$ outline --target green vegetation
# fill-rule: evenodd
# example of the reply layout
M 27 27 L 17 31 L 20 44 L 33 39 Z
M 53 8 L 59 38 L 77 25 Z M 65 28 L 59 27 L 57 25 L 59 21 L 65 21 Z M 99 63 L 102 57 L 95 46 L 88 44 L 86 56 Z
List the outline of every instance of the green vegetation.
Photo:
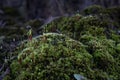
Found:
M 119 20 L 117 16 L 113 16 L 113 12 L 114 13 L 118 16 L 119 8 L 118 9 L 114 8 L 108 9 L 102 8 L 99 6 L 94 6 L 88 8 L 84 10 L 83 14 L 87 16 L 77 15 L 75 15 L 71 17 L 62 17 L 57 19 L 46 25 L 42 31 L 44 32 L 43 35 L 38 36 L 32 39 L 32 41 L 28 41 L 21 43 L 20 47 L 13 53 L 13 56 L 17 56 L 17 59 L 13 60 L 10 65 L 11 72 L 3 79 L 6 80 L 58 80 L 74 80 L 73 74 L 80 74 L 87 78 L 89 80 L 116 80 L 120 79 L 120 35 L 118 34 L 118 30 L 120 30 Z M 114 12 L 114 10 L 118 10 Z M 33 22 L 32 25 L 34 25 Z

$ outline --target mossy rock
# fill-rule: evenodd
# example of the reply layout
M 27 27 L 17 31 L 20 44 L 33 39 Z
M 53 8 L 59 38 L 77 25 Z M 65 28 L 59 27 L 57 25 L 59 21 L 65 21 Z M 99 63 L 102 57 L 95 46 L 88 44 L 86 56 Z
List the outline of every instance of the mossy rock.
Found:
M 5 80 L 12 80 L 13 78 L 16 80 L 27 80 L 27 79 L 31 80 L 35 79 L 37 80 L 42 79 L 49 80 L 58 80 L 65 79 L 63 80 L 73 79 L 73 75 L 77 73 L 77 74 L 81 74 L 89 79 L 96 80 L 96 79 L 101 80 L 101 79 L 108 80 L 109 78 L 114 79 L 118 79 L 118 76 L 115 78 L 111 76 L 114 76 L 119 74 L 115 71 L 119 69 L 118 68 L 116 65 L 116 59 L 114 59 L 114 58 L 107 48 L 112 48 L 110 47 L 114 45 L 114 42 L 112 41 L 105 42 L 105 39 L 99 41 L 97 38 L 92 37 L 89 36 L 87 40 L 86 39 L 86 43 L 88 39 L 88 43 L 86 45 L 83 41 L 84 44 L 82 44 L 82 43 L 70 38 L 67 36 L 63 34 L 53 33 L 44 33 L 43 35 L 33 38 L 32 41 L 23 42 L 19 48 L 18 51 L 15 51 L 14 55 L 18 56 L 16 60 L 13 60 L 10 66 L 11 70 L 11 73 L 8 75 L 7 76 Z M 98 41 L 97 44 L 99 43 L 100 45 L 97 47 L 96 48 L 93 54 L 89 53 L 90 52 L 86 49 L 90 43 L 89 40 L 96 40 Z M 97 68 L 97 72 L 96 70 Z
M 94 8 L 91 8 L 91 10 L 90 14 L 94 14 L 96 15 L 90 15 L 84 16 L 78 15 L 78 14 L 71 17 L 61 17 L 54 20 L 50 23 L 40 28 L 43 28 L 43 35 L 38 36 L 32 39 L 32 41 L 23 41 L 23 42 L 19 48 L 15 51 L 13 56 L 17 56 L 17 59 L 13 60 L 10 65 L 11 70 L 10 74 L 5 77 L 5 80 L 14 80 L 12 79 L 19 80 L 39 80 L 43 79 L 48 80 L 67 80 L 74 79 L 74 74 L 81 74 L 87 78 L 89 80 L 110 80 L 108 79 L 116 80 L 120 79 L 120 66 L 119 68 L 120 62 L 120 53 L 119 49 L 120 37 L 117 33 L 116 31 L 118 27 L 113 28 L 116 24 L 119 25 L 117 17 L 116 17 L 115 21 L 111 22 L 108 20 L 111 20 L 111 10 L 109 14 L 108 13 L 101 10 L 107 10 L 97 6 L 95 10 L 99 9 L 95 12 L 97 13 L 94 13 Z M 35 20 L 32 20 L 24 25 L 30 25 L 35 28 L 35 27 L 38 28 L 41 23 L 40 22 Z M 103 14 L 105 15 L 100 15 L 99 12 Z
M 120 7 L 115 7 L 105 8 L 101 6 L 97 5 L 94 5 L 90 6 L 85 9 L 81 12 L 83 15 L 93 15 L 98 16 L 101 20 L 101 21 L 105 22 L 103 23 L 107 25 L 105 26 L 113 29 L 117 29 L 115 28 L 120 29 L 119 25 L 120 27 L 120 22 L 119 24 L 120 21 L 119 16 L 120 18 L 119 12 L 120 14 Z
M 87 7 L 89 8 L 84 9 L 83 13 L 86 15 L 93 14 L 91 15 L 95 14 L 99 14 L 103 12 L 104 10 L 105 9 L 101 6 L 97 5 L 93 5 L 91 6 Z
M 88 76 L 85 74 L 90 71 L 90 65 L 92 57 L 86 50 L 84 45 L 81 43 L 70 38 L 66 36 L 61 34 L 51 33 L 47 33 L 37 38 L 33 39 L 33 41 L 22 44 L 23 46 L 23 50 L 19 51 L 18 55 L 18 59 L 13 61 L 11 65 L 11 71 L 9 80 L 14 78 L 16 80 L 24 80 L 28 79 L 31 80 L 35 79 L 37 80 L 42 79 L 49 80 L 59 80 L 63 79 L 65 80 L 72 79 L 74 73 L 80 73 L 84 72 L 84 76 Z
M 106 37 L 110 39 L 112 39 L 116 41 L 116 39 L 118 43 L 119 41 L 119 35 L 117 33 L 117 29 L 119 29 L 118 26 L 115 25 L 118 25 L 118 22 L 112 21 L 111 23 L 111 19 L 109 15 L 108 17 L 105 13 L 104 15 L 91 15 L 85 16 L 85 17 L 80 15 L 76 15 L 71 17 L 63 17 L 56 19 L 50 23 L 45 26 L 43 30 L 43 32 L 53 32 L 65 34 L 70 37 L 75 39 L 78 40 L 80 39 L 81 35 L 88 34 L 90 34 L 96 37 Z M 112 32 L 113 30 L 114 32 L 114 33 Z
M 100 21 L 100 19 L 98 17 L 94 16 L 88 16 L 84 17 L 80 15 L 76 15 L 78 16 L 68 17 L 62 17 L 58 19 L 53 21 L 49 24 L 44 27 L 44 32 L 54 32 L 66 34 L 66 35 L 75 39 L 79 40 L 81 35 L 86 34 L 93 34 L 91 35 L 99 37 L 103 36 L 106 36 L 105 33 L 106 28 L 102 25 L 107 25 L 103 23 L 105 22 Z

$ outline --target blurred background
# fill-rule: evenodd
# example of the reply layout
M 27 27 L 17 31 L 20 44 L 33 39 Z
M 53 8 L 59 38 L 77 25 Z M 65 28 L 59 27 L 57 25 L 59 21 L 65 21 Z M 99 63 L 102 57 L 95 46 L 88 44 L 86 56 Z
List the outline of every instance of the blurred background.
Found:
M 120 4 L 120 0 L 0 0 L 0 13 L 5 13 L 3 11 L 5 10 L 3 9 L 10 8 L 11 8 L 19 12 L 20 16 L 21 16 L 27 20 L 29 19 L 42 18 L 46 19 L 47 18 L 51 16 L 58 16 L 67 14 L 71 14 L 77 11 L 80 11 L 87 7 L 91 5 L 100 5 L 104 7 L 106 7 L 119 6 Z

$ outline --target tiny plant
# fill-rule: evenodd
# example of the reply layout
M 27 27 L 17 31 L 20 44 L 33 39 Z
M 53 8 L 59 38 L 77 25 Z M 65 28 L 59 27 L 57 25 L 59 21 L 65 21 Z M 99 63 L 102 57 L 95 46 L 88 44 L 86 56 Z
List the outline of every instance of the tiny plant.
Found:
M 30 25 L 28 28 L 28 34 L 27 32 L 29 42 L 31 47 L 32 43 L 32 29 Z
M 28 38 L 31 42 L 32 38 L 32 29 L 29 29 L 28 34 Z

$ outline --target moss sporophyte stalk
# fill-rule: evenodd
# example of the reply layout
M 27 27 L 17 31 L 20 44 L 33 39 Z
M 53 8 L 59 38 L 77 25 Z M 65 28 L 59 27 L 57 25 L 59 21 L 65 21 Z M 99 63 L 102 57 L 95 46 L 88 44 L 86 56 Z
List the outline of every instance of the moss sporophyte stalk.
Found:
M 31 42 L 32 38 L 32 29 L 31 27 L 28 31 L 27 36 L 28 34 L 28 38 Z

